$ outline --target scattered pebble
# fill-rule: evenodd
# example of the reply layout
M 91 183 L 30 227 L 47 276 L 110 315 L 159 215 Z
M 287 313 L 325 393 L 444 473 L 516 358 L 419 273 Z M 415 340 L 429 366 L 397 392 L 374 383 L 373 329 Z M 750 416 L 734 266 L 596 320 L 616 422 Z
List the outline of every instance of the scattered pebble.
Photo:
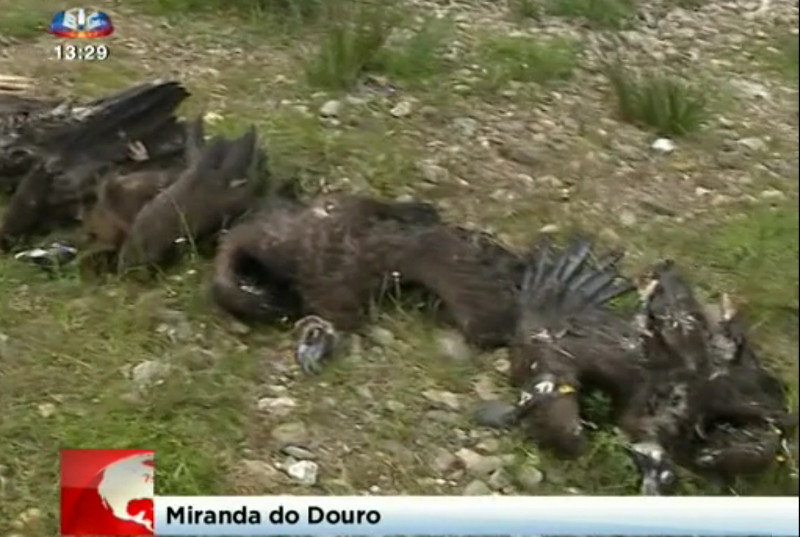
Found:
M 651 149 L 659 153 L 666 154 L 672 153 L 676 148 L 676 144 L 671 140 L 667 138 L 657 138 L 651 145 Z
M 758 196 L 763 200 L 771 202 L 777 202 L 786 199 L 786 195 L 782 191 L 775 189 L 767 189 L 762 191 Z
M 312 486 L 316 484 L 318 477 L 319 466 L 315 462 L 307 460 L 302 460 L 289 464 L 286 470 L 287 474 L 295 481 L 300 484 L 308 486 Z
M 471 350 L 464 338 L 460 333 L 453 331 L 443 331 L 438 334 L 436 339 L 440 353 L 445 356 L 457 362 L 465 362 L 469 360 L 471 356 Z
M 463 490 L 463 495 L 468 496 L 476 496 L 491 495 L 492 492 L 488 485 L 482 481 L 476 479 L 467 484 Z
M 435 455 L 430 459 L 430 465 L 433 470 L 440 474 L 445 474 L 457 468 L 459 461 L 457 457 L 442 447 L 436 449 Z
M 411 102 L 407 100 L 402 100 L 395 105 L 390 111 L 390 115 L 396 118 L 406 117 L 410 115 L 413 107 Z
M 241 466 L 245 473 L 264 485 L 273 486 L 277 480 L 281 477 L 280 471 L 266 461 L 245 459 L 241 461 Z
M 297 405 L 296 401 L 290 397 L 284 396 L 278 397 L 265 397 L 258 400 L 257 405 L 258 410 L 264 412 L 268 412 L 273 415 L 282 416 L 288 415 Z
M 427 182 L 435 185 L 446 181 L 449 177 L 449 171 L 445 168 L 434 163 L 429 160 L 424 160 L 419 163 L 419 169 L 422 176 Z
M 311 451 L 301 446 L 293 445 L 287 445 L 281 448 L 281 452 L 286 455 L 298 460 L 312 460 L 316 459 L 316 455 Z
M 498 439 L 489 437 L 485 439 L 480 442 L 475 446 L 477 450 L 482 452 L 486 454 L 492 454 L 497 452 L 500 448 L 500 442 Z
M 340 114 L 342 109 L 342 105 L 341 101 L 337 100 L 329 100 L 322 105 L 319 111 L 320 116 L 327 118 L 338 118 Z
M 37 524 L 42 516 L 41 510 L 37 508 L 29 508 L 19 514 L 17 518 L 11 524 L 12 528 L 16 530 L 22 530 L 28 528 Z
M 454 128 L 463 136 L 469 138 L 473 137 L 476 134 L 479 124 L 475 119 L 467 117 L 462 117 L 454 119 L 453 124 Z
M 487 476 L 503 466 L 503 461 L 499 456 L 489 455 L 482 455 L 468 448 L 462 448 L 455 453 L 455 456 L 461 461 L 468 473 L 475 476 L 482 477 Z
M 37 408 L 39 413 L 41 417 L 45 418 L 45 419 L 50 417 L 54 414 L 56 410 L 56 406 L 52 403 L 43 403 L 39 404 Z
M 476 376 L 473 386 L 474 386 L 474 390 L 480 399 L 484 400 L 491 400 L 497 398 L 497 390 L 494 381 L 490 375 L 485 373 L 483 373 Z
M 637 219 L 636 215 L 631 210 L 623 209 L 619 214 L 619 220 L 622 225 L 626 227 L 634 227 L 637 223 Z
M 540 490 L 540 486 L 544 478 L 543 473 L 537 468 L 530 465 L 526 465 L 519 468 L 516 472 L 514 477 L 516 482 L 524 492 L 534 493 Z
M 131 379 L 138 389 L 143 390 L 155 385 L 163 384 L 165 377 L 171 372 L 171 367 L 167 364 L 154 360 L 147 360 L 138 364 L 131 369 Z
M 738 144 L 753 152 L 765 152 L 768 148 L 767 142 L 761 138 L 755 137 L 747 137 L 738 140 Z
M 272 430 L 271 435 L 274 441 L 281 446 L 290 445 L 304 445 L 309 441 L 310 437 L 309 430 L 303 422 L 287 422 L 276 427 Z
M 385 328 L 378 326 L 372 326 L 369 331 L 369 338 L 374 342 L 384 347 L 391 346 L 395 341 L 395 337 L 393 333 L 389 330 Z
M 545 234 L 551 234 L 556 233 L 560 231 L 560 226 L 551 223 L 544 226 L 539 229 L 539 232 Z
M 9 336 L 3 333 L 0 333 L 0 360 L 6 359 L 10 358 L 11 355 L 9 339 Z
M 512 484 L 512 480 L 508 473 L 504 469 L 500 468 L 492 473 L 487 481 L 489 487 L 494 490 L 500 490 L 504 489 L 508 487 Z
M 423 396 L 430 401 L 440 407 L 443 408 L 455 411 L 459 410 L 461 406 L 458 396 L 452 392 L 441 390 L 427 390 L 422 392 Z

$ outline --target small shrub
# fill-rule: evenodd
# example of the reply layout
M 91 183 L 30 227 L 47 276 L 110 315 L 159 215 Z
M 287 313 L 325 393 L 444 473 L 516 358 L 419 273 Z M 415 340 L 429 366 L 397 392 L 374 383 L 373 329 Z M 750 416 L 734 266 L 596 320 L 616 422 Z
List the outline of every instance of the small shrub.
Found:
M 636 6 L 636 0 L 542 0 L 545 13 L 553 16 L 584 19 L 587 24 L 599 28 L 617 29 L 626 25 L 634 15 Z
M 329 24 L 324 33 L 323 39 L 316 53 L 306 65 L 306 75 L 310 84 L 323 88 L 346 90 L 353 86 L 367 67 L 373 63 L 386 42 L 396 22 L 396 15 L 391 9 L 367 4 L 361 4 L 354 7 L 340 5 L 329 12 Z
M 577 43 L 571 40 L 557 39 L 542 40 L 531 37 L 504 37 L 488 40 L 483 47 L 482 54 L 488 73 L 487 83 L 494 89 L 510 81 L 514 81 L 526 83 L 533 82 L 541 84 L 556 80 L 566 79 L 571 76 L 577 63 L 579 49 Z
M 510 14 L 514 19 L 521 20 L 529 19 L 538 20 L 541 18 L 543 7 L 541 0 L 510 0 L 509 5 Z
M 324 6 L 328 0 L 139 0 L 138 3 L 153 12 L 161 14 L 175 14 L 182 15 L 193 12 L 214 12 L 225 11 L 232 12 L 238 15 L 262 18 L 267 18 L 285 22 L 306 22 L 318 19 L 323 10 Z
M 678 136 L 687 134 L 700 128 L 707 115 L 708 102 L 703 92 L 698 88 L 682 79 L 656 73 L 637 74 L 629 71 L 618 64 L 608 68 L 608 76 L 615 94 L 621 119 L 634 124 L 655 129 L 662 136 Z
M 435 19 L 430 19 L 416 32 L 412 36 L 395 46 L 388 46 L 381 49 L 367 69 L 384 73 L 391 79 L 411 83 L 420 83 L 431 77 L 446 71 L 446 65 L 441 53 L 441 46 L 450 29 L 449 22 Z

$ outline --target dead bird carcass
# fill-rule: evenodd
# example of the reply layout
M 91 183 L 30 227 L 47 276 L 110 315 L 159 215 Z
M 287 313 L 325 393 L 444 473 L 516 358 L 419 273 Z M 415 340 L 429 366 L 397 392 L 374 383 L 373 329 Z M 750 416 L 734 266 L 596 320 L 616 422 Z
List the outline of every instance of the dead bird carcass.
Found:
M 82 206 L 93 201 L 98 183 L 112 171 L 130 172 L 173 165 L 176 159 L 182 159 L 186 127 L 173 115 L 177 107 L 190 93 L 176 81 L 156 81 L 139 84 L 83 106 L 67 102 L 38 101 L 26 98 L 3 99 L 0 109 L 0 182 L 4 190 L 14 193 L 0 223 L 0 245 L 6 249 L 35 233 L 48 231 L 62 223 L 74 223 L 80 216 Z

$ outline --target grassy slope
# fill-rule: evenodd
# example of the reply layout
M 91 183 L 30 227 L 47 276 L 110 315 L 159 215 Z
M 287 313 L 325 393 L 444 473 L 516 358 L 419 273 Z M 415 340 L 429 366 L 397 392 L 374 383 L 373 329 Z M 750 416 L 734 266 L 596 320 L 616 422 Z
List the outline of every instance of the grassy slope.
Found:
M 273 474 L 269 479 L 241 471 L 242 458 L 270 460 L 275 456 L 269 432 L 278 422 L 301 419 L 313 430 L 323 475 L 317 492 L 356 492 L 379 483 L 384 492 L 443 493 L 460 490 L 433 483 L 427 457 L 436 446 L 457 450 L 454 428 L 470 429 L 468 416 L 473 378 L 490 369 L 494 356 L 479 356 L 471 363 L 454 364 L 438 356 L 433 332 L 421 317 L 391 308 L 375 322 L 392 330 L 396 342 L 384 347 L 366 344 L 364 352 L 344 358 L 317 380 L 292 379 L 287 331 L 263 328 L 241 335 L 210 307 L 204 288 L 207 266 L 190 261 L 165 276 L 160 284 L 145 288 L 117 281 L 87 282 L 70 273 L 52 279 L 7 257 L 0 259 L 0 478 L 0 528 L 33 505 L 42 509 L 41 519 L 16 530 L 26 535 L 55 535 L 59 447 L 151 447 L 158 450 L 158 489 L 161 494 L 308 492 Z M 395 195 L 419 191 L 429 198 L 448 200 L 455 215 L 489 224 L 517 240 L 553 219 L 587 227 L 611 226 L 633 248 L 632 268 L 661 257 L 673 256 L 692 269 L 700 285 L 711 294 L 725 289 L 744 301 L 767 359 L 781 369 L 797 395 L 798 220 L 796 175 L 768 179 L 787 193 L 787 199 L 772 206 L 702 206 L 680 223 L 667 219 L 624 229 L 609 223 L 608 211 L 583 211 L 581 207 L 615 200 L 605 183 L 588 183 L 570 210 L 535 192 L 510 202 L 489 197 L 499 186 L 513 186 L 520 169 L 506 170 L 445 148 L 464 143 L 454 135 L 451 121 L 467 112 L 533 111 L 551 84 L 567 84 L 576 56 L 565 51 L 558 62 L 536 60 L 539 47 L 475 32 L 461 39 L 467 50 L 457 62 L 440 60 L 434 50 L 454 30 L 445 23 L 399 53 L 333 60 L 335 74 L 348 70 L 347 62 L 376 66 L 414 98 L 414 110 L 430 109 L 398 120 L 388 115 L 392 102 L 346 103 L 340 129 L 322 125 L 312 112 L 336 92 L 323 93 L 308 84 L 329 81 L 317 62 L 303 60 L 323 38 L 318 27 L 295 28 L 287 35 L 272 21 L 256 18 L 237 31 L 213 31 L 209 18 L 181 19 L 170 36 L 157 28 L 160 20 L 128 12 L 117 17 L 118 35 L 111 41 L 112 57 L 107 63 L 66 65 L 44 60 L 52 43 L 46 38 L 18 44 L 2 70 L 42 78 L 42 94 L 60 89 L 45 82 L 51 78 L 84 93 L 97 94 L 147 74 L 180 73 L 196 93 L 189 109 L 221 111 L 219 130 L 237 131 L 253 120 L 264 133 L 276 172 L 297 174 L 314 187 L 322 176 L 330 183 Z M 513 435 L 501 438 L 502 450 L 539 463 L 547 477 L 541 493 L 560 493 L 569 487 L 600 494 L 632 493 L 635 477 L 612 432 L 598 432 L 591 453 L 577 462 L 555 461 Z M 144 395 L 134 395 L 124 371 L 148 358 L 169 361 L 177 373 Z M 419 420 L 429 408 L 420 393 L 429 387 L 461 393 L 462 410 L 453 424 Z M 253 410 L 254 402 L 284 382 L 298 405 L 290 418 L 267 417 Z M 454 179 L 423 188 L 415 162 L 431 158 L 471 184 L 466 192 Z M 35 38 L 33 11 L 18 10 L 0 26 L 0 34 L 25 40 Z M 780 493 L 797 489 L 782 469 L 742 488 L 749 493 Z M 544 149 L 541 172 L 563 171 L 564 154 Z M 669 182 L 692 167 L 678 156 L 675 163 L 656 163 Z M 772 60 L 749 68 L 778 80 L 787 71 L 786 64 Z M 714 139 L 714 133 L 700 134 L 686 144 L 689 161 Z M 542 62 L 550 77 L 519 71 L 519 58 Z M 471 62 L 485 62 L 487 77 L 475 81 L 460 71 Z M 788 141 L 778 149 L 796 162 L 797 148 Z M 684 492 L 710 490 L 690 479 Z M 579 112 L 604 114 L 601 101 Z M 588 132 L 577 146 L 597 149 Z M 504 386 L 502 375 L 491 373 L 496 385 Z M 312 111 L 307 117 L 296 103 Z

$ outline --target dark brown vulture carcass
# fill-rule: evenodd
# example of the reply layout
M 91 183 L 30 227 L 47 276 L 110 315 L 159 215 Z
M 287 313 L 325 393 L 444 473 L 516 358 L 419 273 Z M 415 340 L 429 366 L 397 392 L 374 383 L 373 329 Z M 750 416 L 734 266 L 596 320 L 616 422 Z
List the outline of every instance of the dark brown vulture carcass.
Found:
M 298 362 L 306 372 L 317 371 L 323 358 L 331 353 L 332 334 L 337 330 L 354 331 L 364 323 L 370 300 L 387 287 L 387 280 L 421 288 L 440 300 L 446 314 L 471 342 L 484 346 L 505 345 L 514 326 L 516 288 L 509 271 L 487 253 L 488 238 L 444 223 L 433 206 L 418 202 L 388 202 L 360 196 L 332 195 L 318 198 L 309 203 L 285 198 L 274 198 L 249 220 L 231 229 L 221 241 L 216 259 L 212 291 L 215 301 L 221 308 L 242 319 L 273 321 L 283 317 L 295 318 L 313 315 L 302 323 L 302 333 L 297 351 Z
M 126 173 L 116 173 L 107 178 L 99 185 L 96 202 L 90 207 L 82 217 L 83 229 L 90 244 L 90 253 L 94 263 L 102 258 L 104 269 L 116 268 L 116 256 L 129 235 L 135 219 L 143 207 L 178 179 L 186 168 L 197 161 L 204 144 L 204 126 L 201 118 L 188 125 L 185 139 L 184 158 L 171 167 Z
M 674 487 L 673 462 L 728 483 L 736 476 L 760 473 L 767 469 L 779 455 L 784 439 L 796 425 L 796 415 L 789 412 L 786 390 L 780 381 L 763 367 L 745 335 L 741 320 L 725 296 L 718 315 L 711 317 L 695 298 L 691 288 L 679 275 L 673 262 L 664 262 L 655 267 L 643 297 L 643 343 L 648 365 L 648 375 L 639 393 L 630 401 L 628 410 L 621 420 L 621 426 L 632 441 L 632 451 L 643 475 L 642 493 L 658 495 Z
M 596 388 L 611 396 L 616 418 L 630 442 L 629 450 L 642 476 L 641 489 L 644 494 L 670 493 L 676 483 L 675 464 L 723 477 L 761 471 L 774 459 L 782 436 L 796 419 L 786 412 L 785 392 L 778 381 L 759 365 L 734 316 L 728 315 L 715 325 L 707 320 L 689 288 L 668 263 L 659 266 L 641 293 L 640 312 L 634 317 L 609 311 L 604 305 L 611 299 L 626 293 L 633 288 L 615 272 L 616 254 L 591 264 L 589 241 L 578 241 L 556 254 L 547 243 L 533 253 L 523 288 L 517 337 L 512 347 L 512 383 L 523 390 L 516 406 L 492 401 L 479 408 L 478 422 L 492 427 L 522 424 L 536 441 L 563 456 L 577 457 L 584 443 L 578 394 Z
M 580 412 L 579 395 L 589 389 L 598 388 L 610 394 L 620 410 L 635 390 L 642 375 L 637 332 L 628 320 L 609 310 L 607 306 L 610 301 L 633 290 L 633 285 L 619 275 L 616 267 L 622 256 L 616 252 L 601 259 L 595 259 L 589 239 L 575 240 L 564 250 L 556 250 L 547 239 L 531 253 L 520 296 L 516 334 L 511 346 L 511 383 L 522 391 L 516 406 L 495 401 L 484 404 L 478 411 L 477 419 L 481 424 L 494 427 L 520 424 L 537 443 L 564 457 L 575 457 L 581 453 L 585 438 Z
M 14 243 L 61 220 L 73 221 L 77 219 L 82 206 L 94 197 L 98 183 L 112 170 L 134 171 L 172 164 L 183 148 L 184 127 L 174 116 L 176 108 L 190 94 L 180 83 L 172 81 L 156 81 L 141 84 L 84 105 L 43 103 L 17 98 L 17 106 L 4 105 L 0 117 L 0 172 L 3 184 L 13 195 L 0 224 L 0 241 L 6 250 Z
M 187 152 L 189 162 L 180 177 L 146 203 L 136 215 L 119 251 L 118 270 L 122 272 L 139 267 L 151 268 L 169 262 L 176 251 L 176 244 L 182 240 L 195 242 L 216 234 L 227 224 L 251 209 L 264 183 L 259 172 L 266 163 L 266 154 L 258 147 L 258 139 L 254 127 L 240 138 L 232 140 L 217 136 L 204 143 L 202 123 L 199 118 L 193 125 Z

